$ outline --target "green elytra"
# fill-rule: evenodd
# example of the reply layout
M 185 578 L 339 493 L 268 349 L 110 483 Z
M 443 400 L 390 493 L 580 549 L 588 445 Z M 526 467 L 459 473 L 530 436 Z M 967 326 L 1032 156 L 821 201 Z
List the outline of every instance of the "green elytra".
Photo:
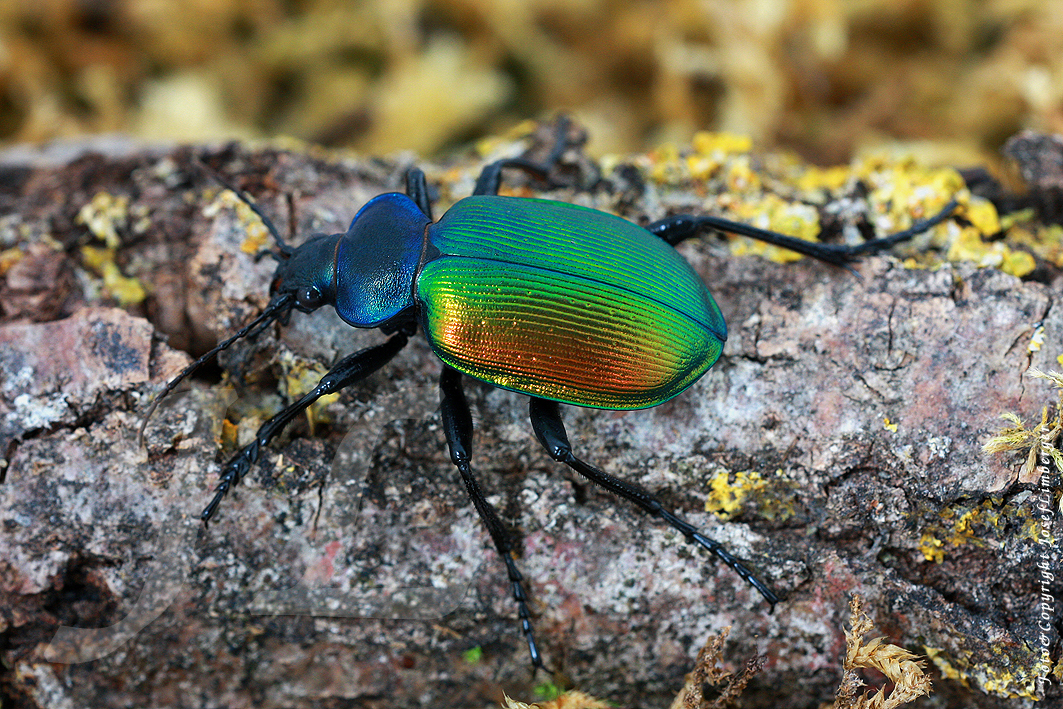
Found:
M 585 207 L 549 200 L 476 195 L 457 202 L 426 233 L 434 254 L 415 279 L 421 326 L 435 353 L 448 365 L 465 374 L 503 388 L 559 402 L 597 408 L 634 409 L 657 405 L 681 393 L 713 366 L 727 337 L 723 316 L 699 276 L 672 247 L 628 220 Z

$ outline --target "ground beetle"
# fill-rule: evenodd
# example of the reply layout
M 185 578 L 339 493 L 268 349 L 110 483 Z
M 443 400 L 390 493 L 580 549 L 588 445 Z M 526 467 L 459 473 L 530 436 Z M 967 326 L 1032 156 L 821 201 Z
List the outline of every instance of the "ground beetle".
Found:
M 358 382 L 394 358 L 419 326 L 443 365 L 440 382 L 442 424 L 452 460 L 506 568 L 533 666 L 544 667 L 534 637 L 522 576 L 513 561 L 511 537 L 471 471 L 472 418 L 462 387 L 462 375 L 530 396 L 530 417 L 535 436 L 552 458 L 662 520 L 727 564 L 774 606 L 780 599 L 736 557 L 665 507 L 643 487 L 611 475 L 573 455 L 558 403 L 605 409 L 637 409 L 658 405 L 687 389 L 718 359 L 726 338 L 725 321 L 703 282 L 672 246 L 709 229 L 742 234 L 840 266 L 903 241 L 945 219 L 957 205 L 952 201 L 941 213 L 903 232 L 855 246 L 813 243 L 711 216 L 672 216 L 642 227 L 608 213 L 556 201 L 498 196 L 503 169 L 514 168 L 544 179 L 567 147 L 568 123 L 559 119 L 555 147 L 543 164 L 520 158 L 496 160 L 481 171 L 473 195 L 459 201 L 434 223 L 425 173 L 412 168 L 406 176 L 406 194 L 390 193 L 373 198 L 358 212 L 345 234 L 315 235 L 296 248 L 285 243 L 268 217 L 237 190 L 233 189 L 263 220 L 279 247 L 269 303 L 260 316 L 185 369 L 157 397 L 145 422 L 161 398 L 209 357 L 298 310 L 308 313 L 328 304 L 352 327 L 380 329 L 390 339 L 341 359 L 312 390 L 262 424 L 254 441 L 226 463 L 214 496 L 201 515 L 208 522 L 229 490 L 239 483 L 280 430 L 317 399 Z

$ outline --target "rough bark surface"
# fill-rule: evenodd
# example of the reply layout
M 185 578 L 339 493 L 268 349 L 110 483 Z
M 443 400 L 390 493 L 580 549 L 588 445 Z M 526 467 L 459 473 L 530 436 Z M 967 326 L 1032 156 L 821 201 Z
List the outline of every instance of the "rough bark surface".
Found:
M 534 684 L 503 569 L 448 460 L 437 416 L 439 363 L 420 336 L 389 366 L 323 409 L 312 432 L 298 420 L 205 529 L 197 522 L 221 462 L 232 454 L 233 420 L 244 440 L 281 402 L 282 385 L 384 336 L 347 327 L 331 311 L 302 316 L 231 348 L 212 371 L 166 401 L 147 428 L 146 450 L 137 447 L 137 430 L 150 397 L 189 360 L 164 342 L 198 351 L 248 321 L 266 303 L 274 262 L 243 251 L 246 226 L 190 160 L 191 151 L 116 146 L 75 156 L 25 155 L 0 167 L 0 237 L 37 244 L 0 282 L 0 446 L 5 464 L 0 492 L 0 693 L 5 707 L 481 707 L 510 695 L 530 701 Z M 707 636 L 731 625 L 727 654 L 737 668 L 757 652 L 768 659 L 743 696 L 744 707 L 815 707 L 831 699 L 840 676 L 849 596 L 857 591 L 892 643 L 938 658 L 934 697 L 950 706 L 998 707 L 1027 684 L 1040 647 L 1035 566 L 1043 552 L 1029 534 L 1035 487 L 1015 482 L 1021 456 L 988 458 L 980 448 L 1008 410 L 1032 420 L 1054 396 L 1023 375 L 1029 366 L 1056 370 L 1057 346 L 1029 350 L 1038 323 L 1049 343 L 1063 342 L 1063 309 L 1051 287 L 968 266 L 906 271 L 889 257 L 859 264 L 859 277 L 809 261 L 786 265 L 729 256 L 710 238 L 680 249 L 710 285 L 730 325 L 722 360 L 688 392 L 662 406 L 630 414 L 566 408 L 568 429 L 581 457 L 645 487 L 756 568 L 784 598 L 773 614 L 750 587 L 678 535 L 554 464 L 533 439 L 523 396 L 466 382 L 476 421 L 475 469 L 492 500 L 516 532 L 540 645 L 548 663 L 581 689 L 624 706 L 667 707 Z M 401 188 L 406 162 L 328 162 L 293 152 L 205 149 L 286 230 L 339 232 L 369 196 Z M 100 192 L 129 197 L 128 219 L 118 221 L 117 267 L 153 287 L 146 306 L 114 307 L 81 264 L 79 247 L 93 240 L 76 213 Z M 617 211 L 633 219 L 662 217 L 668 198 L 607 187 L 558 190 L 551 195 Z M 731 490 L 749 493 L 728 522 L 704 509 L 713 484 L 727 479 Z M 470 192 L 474 165 L 444 191 L 454 199 Z M 484 655 L 473 663 L 464 652 L 479 645 Z

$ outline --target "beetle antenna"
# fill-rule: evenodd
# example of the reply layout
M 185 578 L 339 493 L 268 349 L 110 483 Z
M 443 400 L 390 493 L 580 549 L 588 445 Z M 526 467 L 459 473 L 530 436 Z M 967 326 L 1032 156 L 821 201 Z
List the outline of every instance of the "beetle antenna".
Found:
M 145 415 L 138 432 L 138 448 L 142 446 L 145 429 L 151 417 L 161 402 L 177 385 L 201 366 L 220 352 L 226 349 L 239 339 L 257 334 L 272 323 L 285 315 L 292 308 L 292 295 L 286 293 L 274 297 L 261 314 L 235 334 L 220 343 L 186 367 L 175 377 L 168 382 L 166 386 L 153 400 Z
M 271 234 L 281 253 L 284 257 L 291 256 L 295 249 L 284 241 L 271 219 L 246 193 L 236 187 L 198 157 L 194 159 L 199 167 L 216 181 L 232 192 L 258 216 Z

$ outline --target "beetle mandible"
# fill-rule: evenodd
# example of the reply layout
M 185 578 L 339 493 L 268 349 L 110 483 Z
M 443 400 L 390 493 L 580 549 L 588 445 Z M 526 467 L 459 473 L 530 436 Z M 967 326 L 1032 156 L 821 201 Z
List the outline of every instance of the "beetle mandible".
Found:
M 463 375 L 529 396 L 533 433 L 550 456 L 596 484 L 639 506 L 724 562 L 774 606 L 780 598 L 738 558 L 663 505 L 645 488 L 612 475 L 574 456 L 558 404 L 619 410 L 656 406 L 684 392 L 718 360 L 727 336 L 724 318 L 702 280 L 672 247 L 709 229 L 742 234 L 839 266 L 904 241 L 947 218 L 957 204 L 953 200 L 938 214 L 902 232 L 854 246 L 810 242 L 708 215 L 676 215 L 642 227 L 608 213 L 557 201 L 498 196 L 503 170 L 511 167 L 544 178 L 567 148 L 568 123 L 559 119 L 555 147 L 543 164 L 515 157 L 485 165 L 470 196 L 458 201 L 437 221 L 433 221 L 426 176 L 416 167 L 406 174 L 406 193 L 388 193 L 373 198 L 357 213 L 345 234 L 315 235 L 296 248 L 284 241 L 267 215 L 241 193 L 215 174 L 262 218 L 278 248 L 268 307 L 252 322 L 189 365 L 156 396 L 143 425 L 161 399 L 202 363 L 243 337 L 253 335 L 297 310 L 306 314 L 328 304 L 352 327 L 380 329 L 390 339 L 342 358 L 312 390 L 262 424 L 254 440 L 229 460 L 201 519 L 209 521 L 230 489 L 236 486 L 257 461 L 261 450 L 292 420 L 316 400 L 362 380 L 395 357 L 419 327 L 443 365 L 440 381 L 442 425 L 452 461 L 506 568 L 533 666 L 544 667 L 534 636 L 523 578 L 513 559 L 509 534 L 471 470 L 472 418 L 462 386 Z

